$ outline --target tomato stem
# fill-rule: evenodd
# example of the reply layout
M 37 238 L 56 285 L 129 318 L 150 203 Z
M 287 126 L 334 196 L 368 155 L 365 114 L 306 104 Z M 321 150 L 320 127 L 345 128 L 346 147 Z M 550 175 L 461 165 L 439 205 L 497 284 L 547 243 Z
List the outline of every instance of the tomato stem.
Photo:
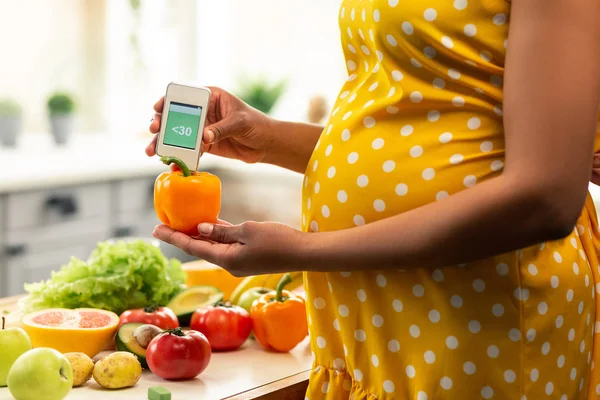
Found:
M 165 330 L 164 332 L 177 336 L 183 337 L 185 334 L 179 326 L 178 328 L 170 329 Z
M 291 274 L 287 273 L 282 278 L 278 284 L 276 288 L 276 301 L 281 302 L 285 301 L 285 299 L 283 296 L 283 290 L 286 285 L 292 282 Z
M 184 177 L 188 177 L 192 175 L 190 170 L 184 162 L 180 159 L 176 157 L 170 156 L 164 156 L 160 159 L 164 164 L 169 165 L 173 163 L 177 165 L 181 170 L 183 174 Z
M 156 312 L 159 308 L 159 306 L 155 304 L 144 308 L 144 312 L 148 313 L 152 313 Z

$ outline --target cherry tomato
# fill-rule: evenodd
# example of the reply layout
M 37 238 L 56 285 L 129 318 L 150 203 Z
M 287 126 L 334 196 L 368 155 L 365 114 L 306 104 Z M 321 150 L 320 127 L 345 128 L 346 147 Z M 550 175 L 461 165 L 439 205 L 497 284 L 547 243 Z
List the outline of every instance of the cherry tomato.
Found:
M 162 329 L 171 329 L 179 327 L 179 322 L 177 317 L 173 311 L 169 308 L 165 307 L 153 306 L 149 307 L 125 311 L 120 316 L 120 320 L 119 327 L 126 323 L 135 322 L 154 325 Z
M 234 350 L 240 347 L 249 337 L 252 330 L 252 320 L 249 313 L 241 307 L 224 303 L 219 303 L 214 306 L 208 306 L 197 309 L 192 315 L 190 327 L 194 330 L 201 332 L 206 336 L 214 351 L 227 350 Z
M 158 376 L 167 380 L 179 380 L 192 379 L 204 371 L 208 365 L 210 361 L 212 353 L 210 345 L 207 339 L 202 333 L 191 330 L 183 330 L 180 328 L 176 328 L 164 332 L 155 337 L 149 344 L 146 350 L 146 360 L 151 371 Z

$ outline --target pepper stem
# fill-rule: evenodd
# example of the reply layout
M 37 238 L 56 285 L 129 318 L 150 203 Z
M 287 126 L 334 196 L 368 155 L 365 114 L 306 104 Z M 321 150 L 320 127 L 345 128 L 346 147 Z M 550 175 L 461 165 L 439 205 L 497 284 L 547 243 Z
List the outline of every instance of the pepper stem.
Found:
M 5 319 L 6 319 L 5 317 L 1 317 L 2 319 L 2 330 L 6 329 L 5 328 Z
M 276 288 L 276 301 L 281 302 L 285 301 L 284 300 L 283 295 L 283 290 L 286 285 L 292 282 L 291 274 L 287 273 L 281 279 Z
M 170 156 L 164 156 L 160 159 L 164 164 L 169 165 L 173 163 L 177 165 L 181 170 L 183 174 L 184 177 L 188 177 L 192 175 L 190 170 L 184 162 L 180 159 L 176 157 Z

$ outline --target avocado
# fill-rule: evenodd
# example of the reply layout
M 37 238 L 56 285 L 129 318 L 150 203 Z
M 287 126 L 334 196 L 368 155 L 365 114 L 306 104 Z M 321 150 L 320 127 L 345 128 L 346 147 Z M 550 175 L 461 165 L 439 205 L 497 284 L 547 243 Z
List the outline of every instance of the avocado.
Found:
M 123 325 L 119 329 L 115 339 L 115 343 L 116 347 L 119 351 L 126 351 L 132 353 L 136 355 L 143 368 L 148 369 L 148 365 L 146 361 L 146 349 L 140 346 L 133 334 L 136 328 L 145 324 L 133 322 L 135 323 L 127 323 Z
M 184 290 L 184 291 L 173 298 L 167 307 L 171 309 L 177 316 L 181 327 L 189 327 L 192 315 L 197 308 L 208 305 L 213 305 L 223 300 L 223 294 L 218 288 L 211 286 L 193 286 Z

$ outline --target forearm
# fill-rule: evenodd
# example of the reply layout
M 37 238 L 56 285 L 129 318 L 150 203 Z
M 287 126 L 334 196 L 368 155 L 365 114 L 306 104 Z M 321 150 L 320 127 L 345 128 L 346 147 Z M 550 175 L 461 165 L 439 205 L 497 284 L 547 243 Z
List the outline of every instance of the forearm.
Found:
M 303 254 L 308 270 L 325 271 L 359 270 L 372 268 L 381 269 L 399 269 L 419 267 L 440 267 L 470 262 L 530 246 L 545 241 L 565 236 L 573 226 L 569 223 L 563 223 L 564 219 L 559 215 L 554 215 L 546 204 L 552 201 L 551 190 L 543 194 L 527 193 L 519 194 L 518 180 L 510 180 L 502 176 L 483 183 L 443 200 L 385 219 L 359 227 L 341 231 L 307 234 Z M 585 198 L 585 190 L 574 195 L 582 206 Z
M 321 126 L 305 123 L 271 120 L 269 126 L 271 141 L 263 161 L 265 163 L 272 164 L 301 173 L 304 173 L 309 160 L 323 129 Z

